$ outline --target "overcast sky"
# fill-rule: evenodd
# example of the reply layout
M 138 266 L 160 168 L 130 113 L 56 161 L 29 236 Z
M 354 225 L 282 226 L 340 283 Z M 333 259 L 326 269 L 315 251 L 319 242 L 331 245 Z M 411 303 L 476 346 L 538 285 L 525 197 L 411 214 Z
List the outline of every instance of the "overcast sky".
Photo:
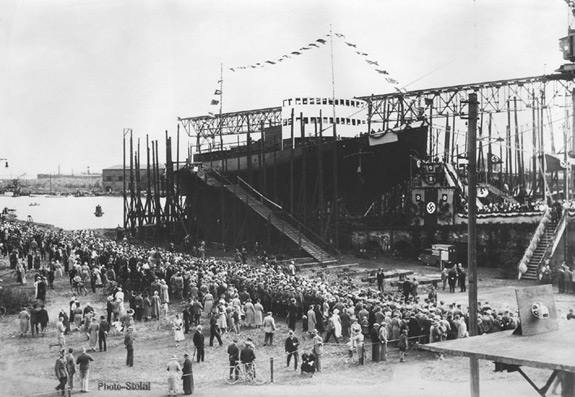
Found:
M 231 0 L 221 1 L 171 0 L 153 1 L 87 0 L 1 0 L 0 5 L 0 158 L 9 158 L 10 168 L 0 168 L 0 178 L 55 172 L 99 172 L 105 167 L 122 163 L 122 129 L 132 127 L 135 137 L 159 139 L 162 150 L 165 129 L 176 139 L 177 118 L 207 115 L 223 63 L 223 112 L 278 106 L 284 98 L 295 96 L 332 96 L 329 30 L 346 37 L 333 39 L 333 52 L 336 95 L 349 97 L 390 92 L 394 88 L 364 60 L 373 60 L 407 90 L 539 75 L 552 72 L 563 63 L 557 40 L 567 33 L 568 9 L 562 0 L 272 0 Z M 274 61 L 324 37 L 328 39 L 326 46 L 313 47 L 274 65 L 230 71 L 229 67 L 239 67 Z M 182 129 L 181 140 L 183 147 L 189 141 Z

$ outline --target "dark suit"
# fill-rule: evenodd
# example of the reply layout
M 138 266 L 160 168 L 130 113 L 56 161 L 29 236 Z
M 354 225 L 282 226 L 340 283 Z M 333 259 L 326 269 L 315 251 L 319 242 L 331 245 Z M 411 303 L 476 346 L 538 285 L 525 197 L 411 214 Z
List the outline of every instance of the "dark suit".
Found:
M 196 349 L 197 357 L 197 362 L 204 361 L 205 356 L 204 347 L 204 340 L 205 338 L 201 331 L 196 331 L 194 334 L 193 338 L 193 342 Z
M 194 384 L 193 380 L 192 361 L 189 357 L 186 357 L 184 362 L 182 371 L 183 373 L 182 377 L 183 383 L 183 391 L 185 395 L 189 395 L 193 393 Z
M 287 367 L 289 367 L 290 362 L 292 355 L 294 358 L 294 370 L 297 370 L 298 364 L 298 352 L 299 342 L 296 336 L 288 336 L 290 337 L 286 338 L 285 345 L 285 350 L 287 354 Z
M 126 365 L 132 367 L 133 367 L 133 339 L 132 334 L 128 332 L 125 336 L 124 341 L 125 346 L 127 350 L 127 354 Z

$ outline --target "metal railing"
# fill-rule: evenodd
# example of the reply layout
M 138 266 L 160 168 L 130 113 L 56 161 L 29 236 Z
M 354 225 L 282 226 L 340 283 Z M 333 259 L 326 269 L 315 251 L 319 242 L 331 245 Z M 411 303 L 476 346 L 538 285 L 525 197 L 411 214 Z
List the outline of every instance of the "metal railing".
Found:
M 541 238 L 544 234 L 548 223 L 550 222 L 551 214 L 550 208 L 547 208 L 538 226 L 531 239 L 530 243 L 526 249 L 522 259 L 520 260 L 519 265 L 519 269 L 523 264 L 528 270 L 528 265 L 532 258 Z
M 298 244 L 301 248 L 302 237 L 306 238 L 323 250 L 327 251 L 332 250 L 332 246 L 313 230 L 284 210 L 282 206 L 269 199 L 264 195 L 239 176 L 234 176 L 237 181 L 237 186 L 243 189 L 246 193 L 246 202 L 249 203 L 249 197 L 259 202 L 270 210 L 272 214 L 292 227 L 296 229 L 299 235 Z M 234 192 L 236 185 L 225 176 L 213 168 L 206 169 L 204 171 L 206 175 L 210 174 L 221 183 L 234 186 Z M 282 228 L 281 232 L 285 234 L 285 229 Z M 271 223 L 270 216 L 267 221 Z

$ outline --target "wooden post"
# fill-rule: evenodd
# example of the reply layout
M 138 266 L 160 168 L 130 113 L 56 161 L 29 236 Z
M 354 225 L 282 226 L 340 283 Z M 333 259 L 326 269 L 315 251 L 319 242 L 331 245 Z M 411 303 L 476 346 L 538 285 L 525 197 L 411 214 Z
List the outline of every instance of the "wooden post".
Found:
M 510 102 L 507 98 L 507 115 L 506 138 L 505 142 L 506 146 L 506 182 L 509 188 L 509 193 L 513 192 L 513 182 L 512 184 L 513 176 L 513 169 L 512 165 L 513 163 L 511 141 L 511 115 Z
M 273 357 L 270 357 L 270 382 L 273 383 L 274 383 L 274 372 Z
M 477 93 L 470 93 L 469 98 L 468 139 L 468 227 L 468 257 L 469 279 L 469 332 L 472 337 L 478 335 L 477 310 L 477 286 L 476 249 L 476 240 L 477 236 L 476 225 L 477 175 L 477 160 L 476 156 L 477 136 Z M 480 393 L 479 380 L 479 360 L 475 357 L 470 357 L 470 375 L 471 397 L 479 397 Z
M 290 186 L 289 184 L 290 193 L 289 198 L 290 196 L 290 214 L 293 215 L 294 213 L 294 152 L 295 148 L 294 133 L 294 110 L 292 107 L 291 118 L 291 141 L 290 164 Z
M 537 157 L 538 146 L 537 143 L 537 137 L 536 106 L 536 102 L 535 91 L 533 88 L 532 93 L 532 143 L 533 147 L 532 168 L 532 195 L 534 199 L 536 197 L 537 189 L 538 168 Z
M 253 185 L 252 165 L 252 161 L 251 140 L 251 135 L 249 121 L 249 117 L 247 120 L 247 162 L 248 178 L 248 182 L 252 187 Z M 238 171 L 239 173 L 239 168 Z
M 546 171 L 545 144 L 544 127 L 544 121 L 545 99 L 545 92 L 543 89 L 541 92 L 540 121 L 540 150 L 541 154 L 540 158 L 541 166 L 541 187 L 543 191 L 543 199 L 547 204 L 547 194 Z
M 123 224 L 124 232 L 127 226 L 127 205 L 126 182 L 126 135 L 128 131 L 128 129 L 124 129 L 123 132 Z M 51 178 L 50 181 L 51 183 Z

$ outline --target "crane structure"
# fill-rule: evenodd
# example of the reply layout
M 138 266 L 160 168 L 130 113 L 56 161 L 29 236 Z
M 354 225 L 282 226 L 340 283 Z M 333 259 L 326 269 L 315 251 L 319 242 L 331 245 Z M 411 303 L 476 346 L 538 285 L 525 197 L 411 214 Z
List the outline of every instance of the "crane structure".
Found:
M 430 127 L 427 156 L 431 159 L 438 158 L 447 161 L 455 161 L 467 151 L 466 103 L 469 93 L 476 92 L 479 103 L 479 133 L 478 166 L 485 181 L 494 171 L 492 157 L 502 162 L 499 168 L 510 191 L 524 189 L 534 194 L 544 194 L 549 187 L 542 176 L 545 172 L 545 153 L 575 152 L 572 138 L 555 139 L 555 135 L 569 128 L 573 114 L 573 100 L 575 71 L 561 70 L 554 74 L 409 91 L 356 97 L 368 103 L 368 132 L 384 131 L 417 120 L 426 119 Z M 178 119 L 185 132 L 195 141 L 196 151 L 211 150 L 218 147 L 217 139 L 222 135 L 237 135 L 258 134 L 262 124 L 269 126 L 282 125 L 282 107 L 270 107 L 246 111 L 226 113 L 220 115 L 183 118 Z

